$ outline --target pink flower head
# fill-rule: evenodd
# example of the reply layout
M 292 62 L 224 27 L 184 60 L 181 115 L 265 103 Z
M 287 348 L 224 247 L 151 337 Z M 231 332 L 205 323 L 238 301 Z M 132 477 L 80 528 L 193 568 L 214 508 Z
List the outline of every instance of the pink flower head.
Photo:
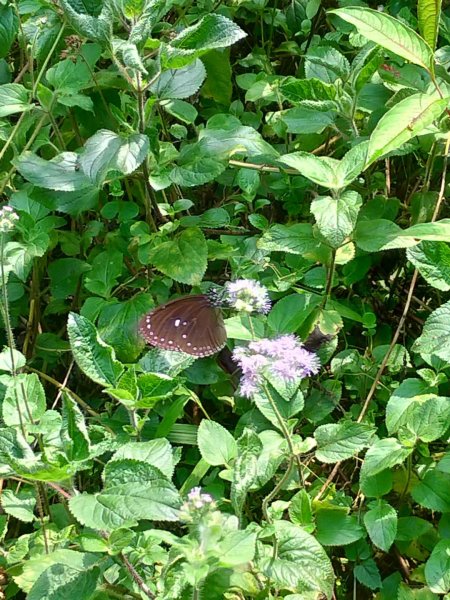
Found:
M 259 341 L 250 342 L 247 347 L 237 347 L 233 353 L 233 358 L 240 365 L 242 372 L 240 391 L 243 396 L 250 397 L 260 389 L 264 383 L 264 379 L 269 381 L 274 378 L 279 379 L 287 383 L 298 381 L 313 374 L 319 373 L 320 362 L 317 356 L 304 348 L 302 343 L 295 335 L 289 334 L 273 339 L 263 339 Z
M 225 284 L 226 302 L 232 308 L 240 312 L 257 312 L 265 314 L 270 310 L 271 304 L 267 289 L 256 280 L 246 279 L 239 279 Z

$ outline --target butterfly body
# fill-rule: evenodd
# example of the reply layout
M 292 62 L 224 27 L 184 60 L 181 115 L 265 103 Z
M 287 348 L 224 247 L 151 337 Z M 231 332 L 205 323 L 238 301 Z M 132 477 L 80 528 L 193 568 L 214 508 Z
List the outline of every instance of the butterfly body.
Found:
M 221 311 L 213 302 L 209 296 L 201 294 L 182 297 L 168 302 L 158 307 L 145 316 L 141 321 L 139 327 L 139 332 L 148 343 L 161 349 L 179 351 L 195 356 L 204 357 L 214 354 L 224 347 L 226 342 L 226 332 Z

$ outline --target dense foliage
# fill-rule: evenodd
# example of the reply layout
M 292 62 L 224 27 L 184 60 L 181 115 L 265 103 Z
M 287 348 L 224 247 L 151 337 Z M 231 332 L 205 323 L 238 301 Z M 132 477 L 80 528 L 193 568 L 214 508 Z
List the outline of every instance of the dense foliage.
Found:
M 1 504 L 0 517 L 0 597 L 36 600 L 150 598 L 161 600 L 328 599 L 429 600 L 450 595 L 450 216 L 446 203 L 450 75 L 450 19 L 439 1 L 391 2 L 384 7 L 359 1 L 281 0 L 102 0 L 0 0 L 0 252 L 1 256 L 0 449 Z M 137 330 L 142 316 L 167 300 L 238 280 L 250 289 L 224 309 L 227 349 L 204 359 L 147 346 Z M 299 343 L 309 337 L 308 351 Z

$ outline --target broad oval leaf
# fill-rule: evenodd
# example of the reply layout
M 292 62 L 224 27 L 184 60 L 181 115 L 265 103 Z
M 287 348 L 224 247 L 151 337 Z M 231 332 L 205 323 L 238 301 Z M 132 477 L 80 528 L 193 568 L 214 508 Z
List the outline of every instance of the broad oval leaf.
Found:
M 450 362 L 450 346 L 449 342 L 450 336 L 450 301 L 448 301 L 433 312 L 428 318 L 425 323 L 422 334 L 413 345 L 413 350 L 418 353 L 423 354 L 434 354 L 446 362 Z
M 95 327 L 88 319 L 74 313 L 70 313 L 67 326 L 68 335 L 74 358 L 80 368 L 90 379 L 106 387 L 111 386 L 115 386 L 119 377 L 123 370 L 122 365 L 115 358 L 114 350 L 101 339 L 98 334 Z
M 318 427 L 314 434 L 318 446 L 316 452 L 316 457 L 321 461 L 327 463 L 335 463 L 349 458 L 369 445 L 372 438 L 375 432 L 374 428 L 366 424 L 347 421 L 347 422 L 323 425 Z
M 388 552 L 396 537 L 397 529 L 397 514 L 394 508 L 386 502 L 380 501 L 378 505 L 368 511 L 364 516 L 364 523 L 372 542 L 379 548 L 385 552 Z
M 445 539 L 439 541 L 433 549 L 431 554 L 425 565 L 425 575 L 426 581 L 431 591 L 440 594 L 447 594 L 450 590 L 450 540 Z
M 0 118 L 13 114 L 27 111 L 33 108 L 33 105 L 29 103 L 29 93 L 25 87 L 19 84 L 13 83 L 9 84 L 0 85 Z
M 423 278 L 432 286 L 442 291 L 450 291 L 450 246 L 444 242 L 434 242 L 424 241 L 414 247 L 407 249 L 407 258 L 419 271 Z
M 339 248 L 352 233 L 356 223 L 359 210 L 362 205 L 362 199 L 359 193 L 349 190 L 340 194 L 338 198 L 333 198 L 330 196 L 320 196 L 314 199 L 311 205 L 311 210 L 316 220 L 320 232 L 330 245 L 334 248 Z
M 223 426 L 218 423 L 204 419 L 199 426 L 197 439 L 200 452 L 204 460 L 211 466 L 225 465 L 229 465 L 232 460 L 237 456 L 237 443 L 231 434 Z
M 205 238 L 202 232 L 199 228 L 189 228 L 176 236 L 174 240 L 159 244 L 150 254 L 150 262 L 159 270 L 166 275 L 179 282 L 191 285 L 198 285 L 201 281 L 206 270 L 207 264 L 207 246 Z

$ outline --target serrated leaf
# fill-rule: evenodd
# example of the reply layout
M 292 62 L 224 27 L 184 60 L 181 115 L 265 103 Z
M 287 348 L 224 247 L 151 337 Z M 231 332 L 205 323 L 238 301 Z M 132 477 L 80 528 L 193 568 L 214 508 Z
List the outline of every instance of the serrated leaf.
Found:
M 108 44 L 111 43 L 113 27 L 113 18 L 108 3 L 104 4 L 99 15 L 93 16 L 75 11 L 69 0 L 61 0 L 61 5 L 68 20 L 73 25 L 74 29 L 86 37 L 96 41 Z
M 338 198 L 333 198 L 330 196 L 320 196 L 314 199 L 311 205 L 311 210 L 316 220 L 320 232 L 330 245 L 334 248 L 339 248 L 352 233 L 356 223 L 359 211 L 362 205 L 362 198 L 357 192 L 349 190 L 340 194 Z
M 100 575 L 100 568 L 96 566 L 91 568 L 81 570 L 68 565 L 56 564 L 47 568 L 39 577 L 27 596 L 28 600 L 55 600 L 58 598 L 70 598 L 76 596 L 80 598 L 88 598 L 92 595 L 96 588 L 98 579 Z
M 289 226 L 281 225 L 275 225 L 263 234 L 257 243 L 258 248 L 274 252 L 286 252 L 292 254 L 298 254 L 310 258 L 320 247 L 320 242 L 314 238 L 312 225 L 308 223 L 302 223 Z
M 316 515 L 316 536 L 318 541 L 325 545 L 333 546 L 348 545 L 362 538 L 364 534 L 363 528 L 360 525 L 356 516 L 347 514 L 347 509 L 339 508 L 319 509 Z
M 432 286 L 442 291 L 446 291 L 450 290 L 450 249 L 449 245 L 443 242 L 428 242 L 424 241 L 414 247 L 408 248 L 406 253 L 409 261 L 417 268 L 424 279 Z
M 448 342 L 450 334 L 450 301 L 437 308 L 429 317 L 425 323 L 422 334 L 414 343 L 412 349 L 416 352 L 423 354 L 434 354 L 446 362 L 450 362 L 450 345 Z
M 132 42 L 128 40 L 122 40 L 118 38 L 114 38 L 112 44 L 114 52 L 122 56 L 122 60 L 125 67 L 132 69 L 146 75 L 147 71 L 143 63 L 136 45 Z
M 14 83 L 8 84 L 0 85 L 0 118 L 2 118 L 13 114 L 27 111 L 33 109 L 33 104 L 29 104 L 29 92 L 24 86 Z M 1 22 L 1 13 L 0 15 L 0 24 Z M 0 14 L 2 9 L 0 6 Z
M 372 542 L 379 548 L 385 552 L 388 552 L 395 539 L 397 531 L 397 514 L 394 508 L 385 502 L 380 501 L 379 505 L 369 510 L 364 516 L 364 523 Z
M 276 521 L 275 526 L 275 534 L 278 541 L 278 550 L 276 559 L 271 556 L 260 559 L 260 567 L 264 574 L 272 580 L 281 588 L 290 589 L 300 589 L 305 593 L 314 591 L 316 598 L 320 591 L 327 598 L 331 598 L 334 584 L 334 575 L 331 563 L 325 551 L 316 538 L 306 532 L 302 528 L 285 521 Z
M 81 170 L 77 170 L 78 157 L 75 153 L 65 152 L 51 160 L 47 161 L 30 152 L 25 152 L 15 160 L 14 163 L 20 173 L 26 179 L 36 186 L 52 190 L 65 191 L 81 191 L 92 187 L 92 183 L 84 174 Z
M 175 68 L 183 66 L 192 62 L 195 58 L 199 57 L 213 49 L 225 48 L 235 43 L 247 35 L 238 25 L 237 25 L 225 16 L 217 14 L 208 14 L 203 17 L 195 24 L 185 29 L 174 38 L 169 45 L 164 48 L 162 55 L 162 61 L 164 66 L 171 68 Z
M 230 568 L 247 563 L 253 560 L 255 555 L 256 537 L 256 533 L 251 531 L 232 531 L 226 533 L 223 540 L 220 541 L 219 565 L 225 568 Z
M 29 374 L 22 373 L 9 378 L 9 381 L 5 391 L 1 408 L 3 420 L 6 425 L 17 426 L 31 425 L 38 421 L 44 413 L 46 408 L 46 401 L 44 389 L 37 375 L 33 373 Z
M 83 461 L 90 457 L 90 441 L 83 415 L 76 404 L 67 393 L 63 392 L 63 396 L 64 400 L 62 416 L 61 437 L 65 453 L 69 461 Z
M 346 421 L 342 423 L 328 424 L 317 427 L 314 434 L 317 444 L 316 457 L 321 461 L 327 463 L 335 463 L 349 458 L 369 445 L 372 438 L 375 432 L 374 428 L 366 424 Z
M 56 565 L 60 567 L 67 567 L 79 572 L 83 572 L 92 568 L 98 561 L 98 555 L 93 554 L 86 552 L 79 552 L 67 549 L 58 549 L 58 550 L 39 556 L 33 557 L 23 563 L 23 567 L 20 572 L 14 577 L 15 581 L 23 591 L 29 593 L 38 580 L 41 574 L 51 567 Z M 45 578 L 46 582 L 43 588 L 51 589 L 51 583 Z M 56 600 L 57 595 L 51 599 Z M 73 594 L 67 597 L 72 598 Z M 56 577 L 54 581 L 59 581 Z
M 95 494 L 80 494 L 71 498 L 69 505 L 71 511 L 77 520 L 86 526 L 102 530 L 111 531 L 120 527 L 128 527 L 134 525 L 138 520 L 143 519 L 166 521 L 173 521 L 178 519 L 178 510 L 181 504 L 181 500 L 177 491 L 171 482 L 167 480 L 159 470 L 152 466 L 139 461 L 127 459 L 122 459 L 109 462 L 105 473 L 107 487 L 102 492 Z
M 19 20 L 13 6 L 3 3 L 4 5 L 0 7 L 0 58 L 6 57 L 16 36 L 19 25 Z
M 394 438 L 385 438 L 376 441 L 369 449 L 366 454 L 361 470 L 360 476 L 362 480 L 367 476 L 374 475 L 384 470 L 392 467 L 403 462 L 412 452 L 413 448 L 406 447 L 402 446 L 398 440 Z
M 429 46 L 415 31 L 402 22 L 386 13 L 363 7 L 347 7 L 340 9 L 329 11 L 355 26 L 360 34 L 379 45 L 413 63 L 423 67 L 429 71 L 433 70 L 433 53 Z
M 204 419 L 201 423 L 198 429 L 198 446 L 203 459 L 210 465 L 214 466 L 219 465 L 229 465 L 232 460 L 237 456 L 237 443 L 231 434 L 222 426 L 218 423 Z
M 450 590 L 450 540 L 445 539 L 437 542 L 432 552 L 425 565 L 425 579 L 431 591 L 440 594 L 447 594 Z
M 428 384 L 421 380 L 415 379 L 407 379 L 402 382 L 389 399 L 386 409 L 386 424 L 390 435 L 405 427 L 423 441 L 428 442 L 434 441 L 443 435 L 447 429 L 450 417 L 450 398 L 442 397 L 430 392 Z
M 79 163 L 83 172 L 90 181 L 98 187 L 102 184 L 110 170 L 117 170 L 126 175 L 131 173 L 136 170 L 146 157 L 149 147 L 149 140 L 147 136 L 143 134 L 133 134 L 127 137 L 123 137 L 111 131 L 101 129 L 94 134 L 85 144 L 84 149 L 79 159 Z
M 177 235 L 174 240 L 162 243 L 150 252 L 150 262 L 159 270 L 166 275 L 177 281 L 191 285 L 198 285 L 201 281 L 206 270 L 207 264 L 207 243 L 201 230 L 197 228 L 189 228 Z
M 145 442 L 130 442 L 124 445 L 115 452 L 111 460 L 132 459 L 147 463 L 157 468 L 170 480 L 174 474 L 175 462 L 171 445 L 166 439 L 157 439 Z
M 321 298 L 318 294 L 306 293 L 291 294 L 279 300 L 272 308 L 268 316 L 267 322 L 270 328 L 278 334 L 295 333 L 308 318 L 321 302 Z
M 122 365 L 115 358 L 114 350 L 104 342 L 99 336 L 93 324 L 87 319 L 74 313 L 69 313 L 67 328 L 70 343 L 74 358 L 81 370 L 91 379 L 97 383 L 107 387 L 116 385 L 119 377 L 123 370 Z
M 179 69 L 164 71 L 152 86 L 150 86 L 150 90 L 160 99 L 183 99 L 194 95 L 199 89 L 203 83 L 206 77 L 206 70 L 201 60 L 197 59 L 191 64 Z
M 450 512 L 450 487 L 448 484 L 449 475 L 436 469 L 428 470 L 418 484 L 413 487 L 411 494 L 413 498 L 417 503 L 426 508 L 434 511 L 445 512 Z
M 23 522 L 31 522 L 35 520 L 34 511 L 36 504 L 36 492 L 33 490 L 21 490 L 16 493 L 10 489 L 4 489 L 1 496 L 0 505 L 7 514 Z
M 330 100 L 335 100 L 337 92 L 335 86 L 314 78 L 308 79 L 300 79 L 293 77 L 285 77 L 279 85 L 280 92 L 285 98 L 287 100 L 293 104 L 299 103 L 304 100 L 313 100 L 317 101 Z
M 96 255 L 92 263 L 91 268 L 87 273 L 84 279 L 84 285 L 86 289 L 93 293 L 105 298 L 109 298 L 113 287 L 117 284 L 117 278 L 121 275 L 123 267 L 123 254 L 115 249 L 102 252 Z

